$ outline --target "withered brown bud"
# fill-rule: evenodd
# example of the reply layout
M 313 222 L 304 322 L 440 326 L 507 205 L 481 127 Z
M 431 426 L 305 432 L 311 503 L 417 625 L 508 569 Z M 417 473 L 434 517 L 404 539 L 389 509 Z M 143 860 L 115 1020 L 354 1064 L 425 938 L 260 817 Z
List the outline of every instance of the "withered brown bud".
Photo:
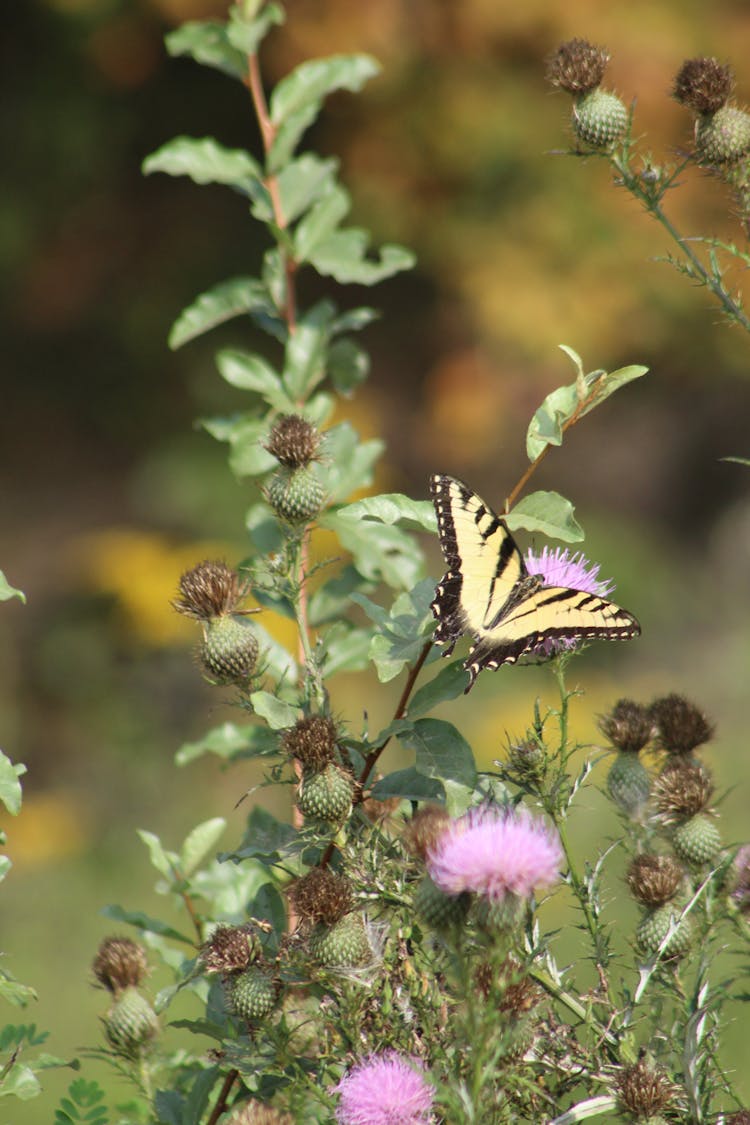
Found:
M 643 905 L 650 908 L 656 908 L 665 904 L 673 898 L 682 881 L 684 872 L 681 866 L 673 857 L 666 855 L 643 854 L 634 858 L 629 866 L 626 876 L 627 883 L 635 899 Z
M 201 951 L 201 960 L 206 973 L 216 973 L 229 974 L 243 971 L 261 955 L 262 949 L 259 937 L 251 923 L 239 926 L 220 925 L 215 929 L 210 937 L 204 944 Z
M 325 868 L 315 867 L 295 883 L 290 892 L 291 900 L 300 919 L 306 923 L 322 923 L 327 926 L 332 926 L 342 918 L 351 910 L 353 903 L 352 885 L 346 877 L 336 874 Z
M 684 697 L 677 694 L 671 694 L 655 701 L 648 710 L 657 729 L 659 744 L 671 754 L 689 754 L 698 746 L 710 740 L 715 732 L 714 727 L 707 718 L 704 712 Z
M 149 971 L 145 949 L 127 937 L 114 937 L 106 937 L 101 943 L 92 964 L 92 970 L 98 982 L 116 996 L 129 987 L 137 987 L 143 982 Z
M 639 1120 L 645 1120 L 660 1113 L 674 1102 L 679 1091 L 665 1073 L 649 1066 L 644 1060 L 640 1060 L 635 1064 L 626 1068 L 619 1075 L 616 1082 L 619 1102 L 622 1108 Z
M 727 1116 L 725 1119 L 725 1125 L 750 1125 L 750 1110 L 741 1110 Z
M 543 996 L 541 989 L 528 977 L 519 963 L 514 958 L 507 958 L 499 967 L 494 969 L 490 962 L 484 962 L 478 966 L 475 975 L 475 984 L 486 1000 L 492 991 L 494 982 L 497 996 L 498 1010 L 519 1017 L 524 1015 L 539 1003 Z
M 298 414 L 280 415 L 272 429 L 265 447 L 280 463 L 292 468 L 297 468 L 309 465 L 313 460 L 317 460 L 321 437 L 319 431 L 306 419 Z
M 584 93 L 599 86 L 610 57 L 606 50 L 595 46 L 583 39 L 575 38 L 560 45 L 554 54 L 548 58 L 546 77 L 551 84 L 575 95 Z
M 254 1100 L 245 1103 L 239 1109 L 235 1109 L 231 1116 L 226 1119 L 226 1125 L 295 1125 L 292 1117 L 260 1102 Z
M 403 833 L 403 838 L 405 846 L 412 855 L 424 861 L 430 849 L 435 845 L 451 822 L 451 817 L 443 806 L 432 804 L 423 807 L 416 812 L 414 816 L 405 826 Z
M 627 699 L 621 699 L 615 704 L 610 713 L 599 717 L 598 724 L 601 731 L 618 750 L 637 753 L 649 742 L 653 734 L 654 722 L 647 708 L 637 702 Z
M 282 733 L 281 741 L 283 750 L 292 758 L 298 759 L 306 769 L 317 771 L 321 770 L 335 759 L 337 743 L 337 728 L 331 717 L 320 715 L 311 715 L 298 720 L 296 724 Z
M 179 584 L 180 595 L 171 602 L 174 609 L 179 613 L 202 621 L 206 621 L 233 613 L 242 600 L 245 591 L 236 572 L 228 567 L 223 561 L 213 561 L 205 560 L 181 576 Z
M 671 759 L 654 783 L 653 792 L 657 807 L 665 823 L 685 820 L 707 809 L 714 789 L 710 774 L 703 766 L 687 762 L 681 759 Z
M 697 57 L 684 61 L 675 78 L 672 95 L 678 102 L 687 106 L 700 115 L 715 113 L 719 109 L 726 104 L 734 84 L 734 78 L 730 67 L 719 63 L 716 58 Z

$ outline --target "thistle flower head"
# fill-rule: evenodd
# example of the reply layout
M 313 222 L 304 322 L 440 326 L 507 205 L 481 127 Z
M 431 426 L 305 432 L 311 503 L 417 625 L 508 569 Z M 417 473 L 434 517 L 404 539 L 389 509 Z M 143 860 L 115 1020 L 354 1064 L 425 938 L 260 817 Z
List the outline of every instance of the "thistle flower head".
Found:
M 405 845 L 411 854 L 424 861 L 429 850 L 435 845 L 451 823 L 451 817 L 443 805 L 428 804 L 417 811 L 414 816 L 405 826 L 403 836 Z
M 572 554 L 565 548 L 550 549 L 546 547 L 539 552 L 528 550 L 524 559 L 529 574 L 540 579 L 544 587 L 564 587 L 604 597 L 608 596 L 614 589 L 614 583 L 610 580 L 603 581 L 598 578 L 600 565 L 591 563 L 580 551 Z M 580 642 L 578 637 L 561 637 L 547 638 L 529 655 L 543 658 L 548 658 L 575 647 Z
M 92 970 L 98 982 L 115 996 L 132 987 L 137 988 L 144 980 L 149 971 L 145 949 L 129 938 L 112 936 L 103 940 L 92 963 Z
M 174 609 L 179 613 L 202 621 L 206 621 L 233 613 L 242 601 L 245 591 L 236 572 L 228 567 L 223 561 L 213 561 L 205 560 L 183 574 L 179 582 L 180 595 L 171 602 Z
M 281 740 L 283 750 L 292 758 L 298 759 L 306 769 L 321 770 L 334 760 L 337 743 L 337 729 L 335 723 L 329 716 L 319 715 L 311 715 L 300 718 L 294 726 L 283 731 Z
M 635 1064 L 624 1069 L 618 1077 L 617 1086 L 620 1106 L 638 1120 L 649 1119 L 660 1113 L 674 1102 L 679 1090 L 664 1073 L 649 1066 L 645 1060 L 640 1060 Z
M 341 1125 L 427 1125 L 432 1119 L 431 1111 L 434 1095 L 432 1087 L 426 1078 L 421 1063 L 416 1059 L 403 1057 L 394 1050 L 378 1055 L 371 1055 L 347 1072 L 334 1089 L 341 1096 L 335 1119 Z
M 695 57 L 684 61 L 675 77 L 672 95 L 678 102 L 687 106 L 699 115 L 714 113 L 726 104 L 734 84 L 734 78 L 731 68 L 718 62 L 717 58 Z
M 302 416 L 295 414 L 279 416 L 270 432 L 265 448 L 282 464 L 292 468 L 307 466 L 312 460 L 317 460 L 321 437 L 315 426 Z
M 262 948 L 259 937 L 251 923 L 239 926 L 221 925 L 216 927 L 210 937 L 204 944 L 201 951 L 201 959 L 205 972 L 228 974 L 243 971 L 262 954 Z
M 427 861 L 428 872 L 436 885 L 446 893 L 455 895 L 467 891 L 483 896 L 496 904 L 508 894 L 528 898 L 536 886 L 551 885 L 557 878 L 563 855 L 557 835 L 541 821 L 535 819 L 525 810 L 504 811 L 491 808 L 471 810 L 452 824 L 428 852 Z
M 660 745 L 669 753 L 677 755 L 687 755 L 700 745 L 710 740 L 715 732 L 714 726 L 708 719 L 703 711 L 683 696 L 674 693 L 652 702 L 649 710 L 653 722 L 656 728 Z
M 640 704 L 628 699 L 621 699 L 615 704 L 610 713 L 599 717 L 598 724 L 601 731 L 619 751 L 638 753 L 651 739 L 654 727 L 654 722 L 648 709 Z
M 352 885 L 346 877 L 338 875 L 326 868 L 314 867 L 295 883 L 290 893 L 291 899 L 297 913 L 304 922 L 311 923 L 322 923 L 331 927 L 351 910 L 353 903 Z
M 665 904 L 673 898 L 684 878 L 684 870 L 673 857 L 666 855 L 642 854 L 634 858 L 629 866 L 626 876 L 628 885 L 635 899 L 643 905 L 650 908 L 657 908 Z
M 574 95 L 582 94 L 599 86 L 610 56 L 604 48 L 596 47 L 584 39 L 575 38 L 560 45 L 547 62 L 547 79 L 554 86 L 561 88 Z
M 732 900 L 742 912 L 750 912 L 750 844 L 746 844 L 739 848 L 733 863 L 733 888 L 731 894 Z
M 690 763 L 682 759 L 671 759 L 654 783 L 653 791 L 659 813 L 666 824 L 683 821 L 707 810 L 713 791 L 713 783 L 709 772 L 702 766 Z

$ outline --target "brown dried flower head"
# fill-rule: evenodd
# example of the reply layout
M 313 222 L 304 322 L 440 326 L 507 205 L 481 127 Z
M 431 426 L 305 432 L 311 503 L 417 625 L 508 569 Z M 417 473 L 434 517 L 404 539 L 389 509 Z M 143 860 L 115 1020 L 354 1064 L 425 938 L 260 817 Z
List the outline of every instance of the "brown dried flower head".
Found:
M 582 94 L 599 86 L 610 56 L 604 48 L 596 47 L 584 39 L 575 38 L 560 45 L 547 62 L 547 80 L 553 85 L 561 88 L 574 95 Z
M 140 986 L 149 972 L 145 948 L 126 937 L 116 937 L 106 937 L 101 943 L 92 964 L 92 970 L 98 982 L 116 996 L 127 988 Z
M 710 774 L 703 766 L 690 763 L 680 759 L 671 759 L 654 783 L 653 792 L 657 807 L 665 823 L 672 823 L 686 820 L 708 809 L 714 787 Z
M 645 1060 L 640 1060 L 635 1064 L 624 1069 L 618 1077 L 616 1085 L 620 1104 L 623 1109 L 639 1120 L 645 1120 L 660 1113 L 674 1102 L 679 1091 L 666 1074 L 648 1065 Z
M 314 460 L 319 460 L 318 456 L 321 438 L 319 431 L 305 418 L 296 414 L 279 416 L 272 429 L 265 447 L 279 462 L 291 468 L 297 468 L 309 465 Z
M 679 102 L 687 106 L 699 115 L 712 114 L 726 104 L 734 84 L 734 78 L 731 68 L 718 62 L 717 58 L 697 57 L 684 61 L 675 78 L 672 95 Z
M 244 1104 L 241 1108 L 235 1110 L 231 1116 L 226 1119 L 226 1125 L 295 1125 L 292 1117 L 260 1102 L 254 1100 Z
M 236 572 L 228 567 L 223 561 L 213 561 L 205 560 L 181 576 L 179 584 L 180 595 L 171 602 L 174 609 L 179 613 L 198 620 L 205 621 L 233 613 L 244 598 L 245 591 Z
M 627 699 L 621 699 L 615 704 L 610 713 L 599 717 L 598 724 L 601 731 L 619 751 L 638 753 L 652 738 L 654 731 L 654 721 L 648 709 L 637 702 Z
M 677 694 L 671 694 L 655 701 L 648 710 L 656 728 L 660 745 L 668 752 L 674 754 L 689 754 L 698 746 L 708 741 L 713 737 L 716 730 L 703 711 L 684 697 Z
M 302 921 L 309 924 L 322 923 L 327 926 L 333 925 L 350 912 L 353 904 L 353 894 L 351 882 L 346 877 L 336 874 L 325 868 L 315 867 L 294 884 L 290 892 L 291 899 L 297 913 Z
M 725 1125 L 750 1125 L 750 1110 L 741 1110 L 729 1115 L 725 1119 Z
M 262 951 L 260 940 L 252 924 L 248 923 L 240 926 L 221 925 L 217 927 L 202 947 L 201 958 L 205 972 L 228 974 L 243 971 L 261 955 Z
M 329 716 L 311 715 L 298 720 L 296 724 L 283 732 L 281 740 L 283 750 L 292 758 L 298 759 L 306 769 L 316 771 L 321 770 L 335 759 L 337 743 L 337 729 L 335 723 Z
M 475 972 L 475 984 L 486 1000 L 493 990 L 493 983 L 497 982 L 498 1010 L 517 1017 L 525 1015 L 541 1001 L 543 994 L 541 990 L 527 975 L 520 964 L 514 958 L 508 957 L 496 970 L 489 961 L 481 963 Z
M 445 807 L 435 804 L 429 804 L 418 810 L 413 817 L 406 825 L 403 832 L 403 838 L 405 846 L 412 855 L 424 861 L 430 849 L 435 845 L 451 822 L 451 818 Z
M 626 876 L 627 883 L 635 899 L 644 906 L 651 908 L 657 908 L 665 904 L 673 898 L 683 879 L 684 872 L 682 867 L 673 857 L 666 855 L 643 854 L 635 857 L 629 866 Z

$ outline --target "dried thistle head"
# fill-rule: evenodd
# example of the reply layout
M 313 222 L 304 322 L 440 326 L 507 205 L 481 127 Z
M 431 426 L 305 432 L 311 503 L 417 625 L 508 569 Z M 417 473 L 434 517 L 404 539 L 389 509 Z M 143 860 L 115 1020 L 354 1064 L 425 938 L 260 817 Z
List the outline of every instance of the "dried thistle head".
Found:
M 678 102 L 687 106 L 699 115 L 712 114 L 726 104 L 734 86 L 734 77 L 730 65 L 723 65 L 714 57 L 696 57 L 684 61 L 675 77 L 672 95 Z
M 646 1120 L 655 1116 L 667 1108 L 676 1100 L 679 1089 L 664 1072 L 652 1067 L 644 1060 L 640 1060 L 635 1064 L 623 1069 L 618 1076 L 616 1083 L 620 1106 L 637 1120 Z
M 451 822 L 451 818 L 445 807 L 434 804 L 430 804 L 420 808 L 406 825 L 403 832 L 403 840 L 408 851 L 416 857 L 424 861 L 429 851 L 437 842 Z
M 242 1105 L 239 1109 L 235 1109 L 230 1117 L 226 1119 L 226 1125 L 294 1125 L 294 1120 L 289 1114 L 281 1112 L 260 1102 L 253 1100 Z
M 601 731 L 619 751 L 638 753 L 650 740 L 654 731 L 654 721 L 648 709 L 637 702 L 627 699 L 622 699 L 617 702 L 609 713 L 598 717 L 598 725 Z
M 283 731 L 281 738 L 282 749 L 291 757 L 298 759 L 306 770 L 319 771 L 335 760 L 338 737 L 336 724 L 329 716 L 319 715 L 312 715 L 300 718 L 294 726 Z
M 574 95 L 582 94 L 599 86 L 611 55 L 603 48 L 594 46 L 585 39 L 575 38 L 561 44 L 547 62 L 546 79 L 554 86 L 561 88 Z
M 314 425 L 300 415 L 292 414 L 278 417 L 269 435 L 265 448 L 282 464 L 291 468 L 297 468 L 309 465 L 314 460 L 318 460 L 321 435 Z
M 707 810 L 713 793 L 714 786 L 709 772 L 701 765 L 690 763 L 682 759 L 671 759 L 654 783 L 653 793 L 659 813 L 666 824 L 683 821 Z
M 656 729 L 659 743 L 668 753 L 685 755 L 690 753 L 698 746 L 710 740 L 715 733 L 715 729 L 702 710 L 683 696 L 674 693 L 653 702 L 648 710 Z
M 149 972 L 145 948 L 126 937 L 111 936 L 102 940 L 92 964 L 92 970 L 98 982 L 115 996 L 130 987 L 139 987 Z
M 494 990 L 496 992 L 499 1011 L 518 1017 L 524 1016 L 542 1000 L 543 994 L 541 990 L 528 976 L 521 965 L 513 957 L 508 957 L 498 968 L 487 962 L 480 963 L 475 974 L 475 984 L 486 1000 Z
M 225 975 L 242 971 L 261 956 L 262 948 L 259 937 L 251 923 L 238 926 L 221 925 L 216 928 L 201 948 L 201 959 L 205 973 L 221 973 Z
M 170 603 L 178 613 L 202 621 L 207 621 L 233 613 L 242 601 L 245 591 L 237 573 L 231 569 L 222 561 L 213 561 L 205 560 L 181 575 L 179 583 L 179 596 Z
M 637 901 L 648 908 L 657 908 L 665 904 L 673 898 L 683 880 L 684 872 L 682 867 L 673 857 L 666 855 L 642 854 L 633 859 L 626 873 L 626 879 L 632 894 Z
M 750 1110 L 740 1110 L 725 1117 L 725 1125 L 750 1125 Z
M 353 904 L 353 890 L 350 880 L 325 868 L 314 867 L 294 884 L 290 892 L 290 897 L 296 911 L 302 921 L 309 925 L 320 923 L 330 927 L 350 912 Z

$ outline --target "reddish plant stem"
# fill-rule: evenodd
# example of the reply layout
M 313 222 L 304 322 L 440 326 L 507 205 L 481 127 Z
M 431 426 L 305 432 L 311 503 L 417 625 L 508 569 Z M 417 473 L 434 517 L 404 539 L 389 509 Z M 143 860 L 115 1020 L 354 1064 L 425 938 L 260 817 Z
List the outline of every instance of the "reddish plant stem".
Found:
M 225 1077 L 219 1096 L 212 1112 L 207 1122 L 207 1125 L 216 1125 L 220 1116 L 224 1113 L 227 1108 L 227 1100 L 232 1087 L 234 1083 L 239 1076 L 238 1070 L 232 1069 Z

